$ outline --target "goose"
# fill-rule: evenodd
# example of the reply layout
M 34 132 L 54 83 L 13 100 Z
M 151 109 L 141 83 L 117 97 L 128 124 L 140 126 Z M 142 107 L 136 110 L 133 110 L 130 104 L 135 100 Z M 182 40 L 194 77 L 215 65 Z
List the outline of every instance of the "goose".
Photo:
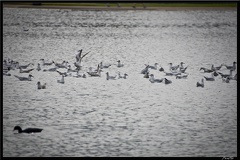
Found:
M 22 130 L 20 126 L 15 126 L 13 130 L 14 132 L 14 130 L 18 130 L 18 133 L 31 133 L 40 132 L 44 129 L 36 128 L 27 128 L 23 130 Z
M 229 66 L 225 64 L 223 64 L 227 69 L 235 71 L 236 69 L 236 62 L 234 60 L 233 65 L 234 66 Z
M 214 66 L 212 63 L 211 70 L 215 71 L 220 70 L 223 65 L 224 64 L 219 65 L 221 66 L 215 67 Z
M 46 89 L 46 83 L 43 84 L 45 85 L 41 85 L 40 81 L 38 81 L 37 84 L 37 89 Z
M 146 72 L 144 76 L 144 78 L 149 78 L 149 72 Z
M 153 74 L 150 74 L 149 81 L 152 83 L 156 83 L 154 82 L 159 83 L 161 83 L 163 81 L 163 77 L 162 79 L 155 79 Z
M 33 77 L 30 73 L 28 77 L 20 77 L 16 75 L 13 75 L 21 81 L 31 81 L 31 77 Z
M 43 63 L 43 65 L 51 65 L 55 62 L 54 61 L 50 62 L 45 62 L 45 60 L 44 59 L 40 59 Z
M 168 78 L 164 78 L 165 82 L 164 80 L 165 84 L 169 84 L 173 82 L 172 81 L 167 79 Z
M 204 76 L 204 77 L 206 80 L 207 81 L 215 81 L 214 74 L 212 73 L 211 75 L 213 76 L 209 77 Z
M 124 65 L 125 64 L 121 64 L 120 61 L 121 60 L 116 61 L 118 62 L 117 67 L 123 67 Z
M 119 74 L 121 73 L 119 71 L 118 76 L 119 80 L 121 78 L 126 79 L 126 75 L 127 76 L 129 75 L 125 73 L 123 76 Z
M 40 64 L 39 62 L 36 70 L 39 71 L 41 70 Z
M 202 77 L 201 82 L 202 83 L 198 82 L 196 83 L 196 87 L 202 87 L 203 89 L 204 85 L 204 79 Z
M 58 83 L 60 83 L 64 84 L 65 83 L 64 79 L 64 75 L 63 74 L 61 80 L 57 80 Z
M 112 65 L 111 64 L 105 65 L 103 65 L 103 62 L 100 62 L 99 65 L 100 69 L 107 68 L 108 68 Z
M 21 72 L 19 73 L 28 73 L 32 71 L 33 70 L 35 69 L 32 69 L 22 70 L 21 66 L 19 71 Z
M 233 70 L 230 70 L 230 74 L 224 74 L 220 72 L 217 73 L 219 74 L 223 77 L 225 78 L 229 76 L 230 77 L 232 77 L 232 74 Z
M 115 80 L 115 79 L 117 75 L 113 76 L 110 76 L 108 72 L 106 72 L 106 79 L 109 80 L 110 79 Z
M 148 73 L 149 66 L 148 64 L 141 72 L 141 74 L 146 74 L 147 71 Z

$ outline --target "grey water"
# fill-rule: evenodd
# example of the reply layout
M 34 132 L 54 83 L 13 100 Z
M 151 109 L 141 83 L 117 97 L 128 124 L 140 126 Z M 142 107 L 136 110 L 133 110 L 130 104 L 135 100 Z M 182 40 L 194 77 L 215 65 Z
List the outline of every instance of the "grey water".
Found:
M 232 65 L 233 61 L 237 61 L 237 10 L 189 10 L 167 11 L 139 11 L 135 10 L 123 11 L 89 11 L 65 9 L 35 9 L 3 8 L 3 59 L 9 58 L 22 64 L 35 63 L 28 68 L 36 68 L 31 72 L 33 76 L 32 81 L 20 81 L 12 75 L 27 76 L 27 73 L 19 73 L 18 69 L 10 70 L 11 76 L 3 76 L 3 157 L 57 156 L 92 157 L 98 156 L 135 157 L 145 156 L 166 157 L 176 157 L 180 156 L 191 157 L 222 157 L 237 156 L 237 81 L 233 80 L 228 83 L 223 83 L 220 76 L 215 77 L 215 81 L 205 81 L 204 88 L 196 87 L 196 83 L 209 74 L 199 70 L 202 67 L 210 68 L 213 63 L 215 67 L 223 64 Z M 74 69 L 75 55 L 80 48 L 85 53 L 90 52 L 83 60 L 82 72 L 86 73 L 87 78 L 65 77 L 65 84 L 56 83 L 62 77 L 56 72 L 43 72 L 43 69 L 53 68 L 54 64 L 50 67 L 42 66 L 42 70 L 36 71 L 37 63 L 41 63 L 40 58 L 59 63 L 66 59 Z M 184 66 L 188 66 L 186 71 L 190 75 L 185 79 L 177 79 L 173 76 L 168 76 L 157 70 L 148 70 L 157 78 L 167 78 L 172 80 L 172 84 L 152 83 L 140 73 L 147 63 L 151 65 L 158 62 L 167 72 L 171 61 L 175 65 L 184 62 Z M 87 73 L 89 67 L 96 68 L 101 61 L 106 64 L 113 64 L 108 68 L 103 70 L 100 77 L 90 77 Z M 17 134 L 13 129 L 17 124 L 24 129 L 30 127 L 35 127 L 44 129 L 41 133 L 27 134 Z M 111 75 L 128 73 L 127 79 L 106 80 L 106 71 Z M 42 83 L 47 83 L 47 88 L 38 90 L 36 85 L 38 81 Z M 125 65 L 121 68 L 115 67 L 118 59 Z M 228 75 L 229 71 L 224 66 L 219 71 Z M 67 69 L 58 69 L 63 72 Z M 237 73 L 237 69 L 233 74 Z

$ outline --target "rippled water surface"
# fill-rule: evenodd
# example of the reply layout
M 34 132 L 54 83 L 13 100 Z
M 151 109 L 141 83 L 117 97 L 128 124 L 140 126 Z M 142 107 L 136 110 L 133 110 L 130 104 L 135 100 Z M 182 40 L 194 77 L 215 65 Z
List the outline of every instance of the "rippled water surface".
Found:
M 196 87 L 196 83 L 204 76 L 208 76 L 211 74 L 199 71 L 200 67 L 210 68 L 213 63 L 216 67 L 223 63 L 230 65 L 237 60 L 237 10 L 153 11 L 90 11 L 47 9 L 17 9 L 3 8 L 3 59 L 10 58 L 24 65 L 33 61 L 35 69 L 41 58 L 58 62 L 66 60 L 74 67 L 75 55 L 82 48 L 84 53 L 91 51 L 83 60 L 83 72 L 87 71 L 89 67 L 96 67 L 99 62 L 110 63 L 111 67 L 103 70 L 101 77 L 89 77 L 83 78 L 65 77 L 65 84 L 56 83 L 62 77 L 56 72 L 31 71 L 34 77 L 32 81 L 19 81 L 14 75 L 28 76 L 28 73 L 19 73 L 18 69 L 10 71 L 13 76 L 3 76 L 3 156 L 188 156 L 237 156 L 237 81 L 232 80 L 228 83 L 223 83 L 219 75 L 214 82 L 205 81 L 205 88 Z M 139 72 L 148 64 L 152 65 L 157 62 L 167 71 L 171 62 L 175 65 L 179 64 L 183 60 L 185 66 L 189 66 L 186 72 L 190 73 L 187 79 L 177 79 L 173 76 L 167 78 L 173 81 L 170 85 L 151 83 Z M 32 127 L 44 128 L 41 133 L 31 134 L 14 134 L 13 129 L 14 125 L 19 125 L 23 128 Z M 118 71 L 129 75 L 126 79 L 106 80 L 106 71 L 115 76 Z M 37 90 L 36 81 L 47 82 L 47 90 Z M 158 78 L 166 77 L 164 73 L 157 70 L 149 70 Z M 125 64 L 122 68 L 116 68 L 117 60 Z M 225 74 L 230 72 L 223 66 L 220 71 Z M 234 71 L 234 75 L 238 72 Z

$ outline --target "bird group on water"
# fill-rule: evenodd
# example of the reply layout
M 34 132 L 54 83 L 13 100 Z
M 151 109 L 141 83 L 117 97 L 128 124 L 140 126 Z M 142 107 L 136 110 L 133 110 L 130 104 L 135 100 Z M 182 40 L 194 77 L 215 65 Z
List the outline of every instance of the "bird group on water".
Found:
M 37 63 L 37 67 L 35 68 L 33 63 L 29 63 L 25 65 L 22 65 L 17 61 L 12 60 L 8 58 L 3 61 L 3 76 L 12 76 L 9 72 L 11 70 L 15 70 L 19 69 L 20 74 L 24 73 L 28 73 L 28 77 L 17 76 L 19 75 L 14 75 L 18 80 L 23 81 L 32 81 L 33 76 L 31 72 L 34 70 L 45 72 L 57 72 L 59 75 L 59 79 L 56 80 L 56 83 L 65 84 L 65 77 L 85 78 L 90 77 L 101 77 L 101 73 L 105 70 L 114 65 L 118 68 L 124 67 L 124 64 L 119 60 L 112 64 L 103 64 L 103 62 L 100 62 L 95 69 L 93 67 L 89 67 L 89 70 L 85 71 L 81 63 L 83 58 L 91 52 L 88 52 L 82 55 L 82 48 L 75 56 L 76 60 L 73 64 L 76 68 L 72 68 L 68 61 L 64 60 L 61 64 L 54 61 L 47 61 L 43 58 Z M 172 83 L 172 81 L 166 77 L 170 76 L 174 76 L 178 79 L 186 79 L 190 75 L 186 71 L 189 66 L 184 66 L 185 62 L 181 62 L 177 65 L 173 65 L 173 63 L 169 63 L 169 69 L 163 68 L 158 62 L 153 65 L 145 64 L 144 68 L 139 73 L 144 75 L 142 77 L 148 79 L 150 83 L 163 83 L 167 85 Z M 215 81 L 215 77 L 220 76 L 223 83 L 228 83 L 232 80 L 237 80 L 237 72 L 234 76 L 233 74 L 236 70 L 236 63 L 234 60 L 233 65 L 220 64 L 222 65 L 216 67 L 213 65 L 209 68 L 201 67 L 199 72 L 203 71 L 203 73 L 210 73 L 212 76 L 205 76 L 205 75 L 201 78 L 199 82 L 196 82 L 196 87 L 200 87 L 204 88 L 204 81 Z M 110 75 L 109 71 L 106 71 L 106 80 L 127 79 L 128 73 L 121 74 L 118 70 L 115 75 Z M 35 128 L 29 128 L 22 130 L 20 126 L 15 126 L 13 130 L 18 130 L 18 133 L 24 133 L 41 132 L 43 129 Z M 164 73 L 165 77 L 163 78 L 155 78 L 155 77 L 151 70 L 157 71 Z M 38 89 L 47 89 L 47 83 L 38 81 L 36 84 Z M 229 70 L 229 74 L 225 74 L 220 71 L 224 67 Z M 65 72 L 60 72 L 59 70 L 60 68 L 65 69 Z M 46 69 L 41 69 L 44 67 L 49 67 Z

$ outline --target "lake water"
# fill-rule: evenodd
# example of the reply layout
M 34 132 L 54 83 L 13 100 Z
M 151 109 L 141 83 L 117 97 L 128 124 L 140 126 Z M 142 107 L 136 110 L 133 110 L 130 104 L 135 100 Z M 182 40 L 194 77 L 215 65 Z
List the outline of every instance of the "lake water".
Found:
M 237 60 L 237 10 L 196 10 L 162 11 L 85 11 L 66 9 L 31 9 L 3 8 L 3 59 L 9 58 L 18 62 L 23 65 L 31 62 L 35 65 L 28 68 L 36 68 L 32 72 L 32 81 L 20 81 L 12 75 L 28 76 L 28 73 L 19 73 L 18 69 L 10 71 L 11 76 L 3 76 L 3 156 L 44 156 L 92 156 L 138 156 L 174 157 L 183 156 L 190 157 L 207 156 L 222 157 L 237 156 L 237 81 L 233 80 L 225 84 L 218 75 L 214 81 L 205 81 L 205 88 L 196 87 L 196 83 L 209 74 L 199 71 L 200 67 L 210 68 L 213 63 L 216 67 L 223 63 L 230 65 Z M 99 62 L 113 64 L 108 69 L 104 69 L 100 77 L 91 77 L 87 74 L 86 78 L 65 77 L 65 84 L 56 83 L 62 77 L 56 72 L 46 72 L 35 70 L 42 57 L 48 61 L 54 60 L 59 63 L 66 59 L 74 69 L 75 55 L 79 49 L 83 49 L 83 53 L 90 52 L 83 60 L 83 67 L 82 71 L 86 73 L 89 67 L 96 67 Z M 167 71 L 171 61 L 175 66 L 183 61 L 188 67 L 186 71 L 189 75 L 187 79 L 177 79 L 173 76 L 167 76 L 161 71 L 148 69 L 157 79 L 166 77 L 173 81 L 169 85 L 152 83 L 139 72 L 148 64 L 152 65 L 157 62 Z M 17 124 L 24 129 L 30 127 L 44 128 L 41 133 L 31 134 L 14 134 L 13 129 Z M 128 74 L 128 79 L 106 80 L 106 71 L 111 75 L 115 75 L 119 72 Z M 47 89 L 38 91 L 36 83 L 39 81 L 47 84 Z M 115 67 L 118 59 L 125 65 L 121 68 Z M 225 74 L 229 72 L 224 65 L 219 71 Z M 52 67 L 41 66 L 45 70 Z M 62 72 L 67 69 L 58 69 Z M 237 69 L 233 74 L 237 73 Z

